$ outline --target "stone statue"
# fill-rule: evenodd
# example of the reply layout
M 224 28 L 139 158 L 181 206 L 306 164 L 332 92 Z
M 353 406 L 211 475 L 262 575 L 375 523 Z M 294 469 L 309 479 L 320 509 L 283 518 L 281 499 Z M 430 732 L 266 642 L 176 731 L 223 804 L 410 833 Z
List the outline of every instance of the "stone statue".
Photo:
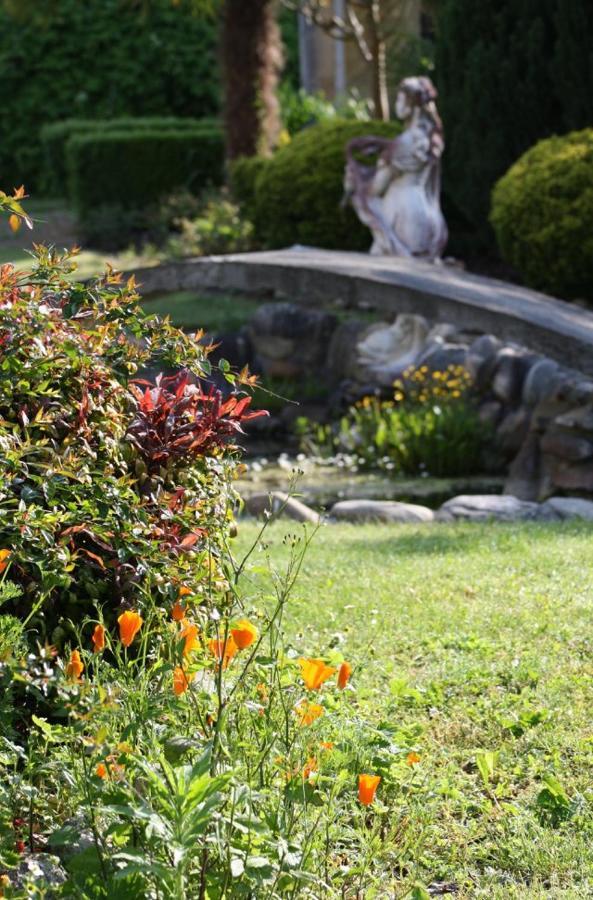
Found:
M 373 236 L 371 254 L 416 257 L 432 261 L 439 259 L 448 237 L 447 228 L 440 207 L 441 157 L 444 147 L 442 124 L 435 103 L 437 91 L 428 77 L 410 77 L 403 80 L 398 87 L 395 112 L 404 123 L 404 130 L 392 140 L 375 137 L 358 138 L 349 142 L 346 149 L 345 200 L 350 201 L 361 221 L 371 229 Z M 366 165 L 359 157 L 378 155 L 376 165 Z
M 421 316 L 403 313 L 398 315 L 393 325 L 379 324 L 371 328 L 357 345 L 357 353 L 358 363 L 366 377 L 371 377 L 378 385 L 389 386 L 409 366 L 414 364 L 419 355 L 426 346 L 429 330 L 428 322 Z

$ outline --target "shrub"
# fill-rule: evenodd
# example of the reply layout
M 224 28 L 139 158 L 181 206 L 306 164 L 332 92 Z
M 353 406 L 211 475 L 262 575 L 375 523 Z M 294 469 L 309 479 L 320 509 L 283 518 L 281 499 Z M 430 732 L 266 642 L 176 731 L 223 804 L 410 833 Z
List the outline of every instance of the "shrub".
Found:
M 308 93 L 303 89 L 297 90 L 285 82 L 281 87 L 279 93 L 282 123 L 288 134 L 292 136 L 305 128 L 323 121 L 331 121 L 337 119 L 353 119 L 359 121 L 366 121 L 370 120 L 369 103 L 353 94 L 343 101 L 337 104 L 327 99 L 322 91 L 313 94 Z
M 352 209 L 341 209 L 346 144 L 351 138 L 372 134 L 385 137 L 394 137 L 400 128 L 396 123 L 339 121 L 317 124 L 299 133 L 290 144 L 279 150 L 261 169 L 256 178 L 253 217 L 257 238 L 270 247 L 280 247 L 298 243 L 322 247 L 364 251 L 370 247 L 371 239 L 369 230 L 361 224 Z
M 593 130 L 589 129 L 560 137 L 554 137 L 540 142 L 520 158 L 496 185 L 492 197 L 491 222 L 494 228 L 501 253 L 506 260 L 517 269 L 528 284 L 565 298 L 583 297 L 593 300 Z
M 88 133 L 73 136 L 69 141 L 66 149 L 71 199 L 87 233 L 100 233 L 95 220 L 102 215 L 102 208 L 111 207 L 117 220 L 117 209 L 124 218 L 137 216 L 139 212 L 154 211 L 162 197 L 168 193 L 183 190 L 198 193 L 210 184 L 220 184 L 223 178 L 224 158 L 222 131 L 209 125 L 191 130 Z
M 122 287 L 114 275 L 85 286 L 65 280 L 68 263 L 43 250 L 29 285 L 9 267 L 3 268 L 0 286 L 0 440 L 3 462 L 0 478 L 0 548 L 10 549 L 10 577 L 23 591 L 5 607 L 35 626 L 41 635 L 61 644 L 72 626 L 101 605 L 108 620 L 128 605 L 142 610 L 150 597 L 167 604 L 170 592 L 185 583 L 199 597 L 205 580 L 211 580 L 227 532 L 233 452 L 225 446 L 239 430 L 249 399 L 223 402 L 219 393 L 191 385 L 200 376 L 208 378 L 209 364 L 201 345 L 155 317 L 144 317 L 131 284 Z M 133 382 L 141 366 L 177 372 L 172 378 L 150 378 L 139 387 Z
M 40 136 L 43 152 L 43 189 L 46 194 L 61 197 L 67 189 L 67 181 L 68 177 L 66 147 L 72 136 L 91 133 L 158 131 L 182 131 L 218 127 L 215 119 L 198 120 L 190 118 L 168 117 L 130 117 L 111 119 L 68 119 L 47 125 L 41 129 Z
M 68 118 L 105 119 L 126 116 L 167 116 L 199 118 L 216 114 L 219 107 L 219 80 L 217 62 L 217 24 L 214 18 L 194 15 L 191 0 L 152 0 L 140 3 L 115 0 L 54 0 L 50 3 L 27 3 L 27 12 L 19 15 L 21 3 L 13 3 L 14 17 L 6 11 L 7 3 L 0 6 L 0 26 L 3 38 L 0 48 L 0 87 L 6 119 L 12 126 L 3 130 L 0 146 L 0 168 L 5 186 L 26 184 L 30 190 L 38 189 L 43 155 L 38 133 L 43 125 Z
M 493 236 L 487 227 L 490 193 L 495 183 L 515 160 L 538 140 L 558 132 L 588 127 L 593 119 L 593 68 L 590 63 L 589 48 L 593 39 L 593 24 L 589 0 L 485 0 L 447 0 L 439 6 L 435 68 L 447 148 L 444 158 L 443 189 L 473 228 L 475 237 L 493 244 Z
M 174 220 L 173 224 L 179 233 L 170 239 L 166 249 L 171 255 L 179 257 L 243 252 L 253 249 L 253 225 L 242 216 L 239 207 L 230 200 L 226 192 L 223 191 L 206 197 L 202 207 L 195 217 L 182 217 Z
M 255 215 L 255 202 L 257 178 L 270 160 L 259 156 L 253 157 L 240 157 L 230 162 L 228 174 L 230 190 L 233 198 L 239 203 L 246 218 L 252 221 Z
M 304 444 L 327 453 L 341 452 L 352 455 L 358 467 L 384 470 L 394 475 L 430 475 L 436 477 L 453 477 L 481 472 L 483 465 L 483 451 L 486 445 L 487 436 L 471 398 L 471 377 L 462 367 L 449 366 L 445 372 L 430 372 L 426 367 L 407 369 L 401 381 L 395 381 L 393 399 L 386 400 L 373 396 L 362 398 L 336 425 L 320 426 L 304 435 Z

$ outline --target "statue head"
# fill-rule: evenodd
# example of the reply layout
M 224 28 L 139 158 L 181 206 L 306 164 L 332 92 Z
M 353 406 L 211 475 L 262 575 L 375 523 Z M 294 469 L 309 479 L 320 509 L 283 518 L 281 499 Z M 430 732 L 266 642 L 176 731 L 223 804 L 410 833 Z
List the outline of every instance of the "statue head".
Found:
M 434 109 L 434 102 L 437 97 L 437 92 L 430 78 L 423 76 L 413 76 L 405 78 L 401 81 L 398 87 L 395 108 L 396 114 L 399 119 L 405 120 L 410 116 L 415 108 L 429 107 L 431 103 Z

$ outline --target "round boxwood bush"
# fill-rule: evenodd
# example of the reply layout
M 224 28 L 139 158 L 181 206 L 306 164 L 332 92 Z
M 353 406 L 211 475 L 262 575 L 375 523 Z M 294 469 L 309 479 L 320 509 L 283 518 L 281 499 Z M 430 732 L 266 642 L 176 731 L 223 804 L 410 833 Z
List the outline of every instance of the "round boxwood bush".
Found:
M 584 298 L 593 300 L 593 128 L 540 141 L 520 158 L 494 187 L 490 219 L 495 231 L 501 254 L 521 275 L 529 285 L 564 298 Z
M 369 135 L 393 138 L 401 128 L 397 123 L 343 121 L 338 120 L 315 125 L 298 134 L 291 143 L 279 150 L 257 174 L 253 210 L 257 237 L 269 247 L 282 247 L 297 243 L 327 248 L 367 251 L 372 241 L 369 230 L 361 224 L 351 208 L 341 209 L 346 144 L 351 138 Z

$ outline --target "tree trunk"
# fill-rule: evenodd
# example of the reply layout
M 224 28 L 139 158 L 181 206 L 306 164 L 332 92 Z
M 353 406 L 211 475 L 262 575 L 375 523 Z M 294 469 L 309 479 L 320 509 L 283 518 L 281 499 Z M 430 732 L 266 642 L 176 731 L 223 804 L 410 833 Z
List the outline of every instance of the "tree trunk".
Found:
M 282 63 L 281 39 L 276 19 L 276 0 L 225 0 L 223 8 L 221 45 L 224 92 L 224 110 L 227 159 L 234 159 L 241 156 L 252 156 L 258 153 L 268 155 L 276 144 L 280 130 L 280 116 L 276 90 Z
M 387 81 L 387 60 L 386 43 L 382 33 L 382 19 L 381 0 L 374 0 L 369 17 L 369 45 L 372 56 L 372 88 L 375 119 L 390 121 L 390 111 Z

